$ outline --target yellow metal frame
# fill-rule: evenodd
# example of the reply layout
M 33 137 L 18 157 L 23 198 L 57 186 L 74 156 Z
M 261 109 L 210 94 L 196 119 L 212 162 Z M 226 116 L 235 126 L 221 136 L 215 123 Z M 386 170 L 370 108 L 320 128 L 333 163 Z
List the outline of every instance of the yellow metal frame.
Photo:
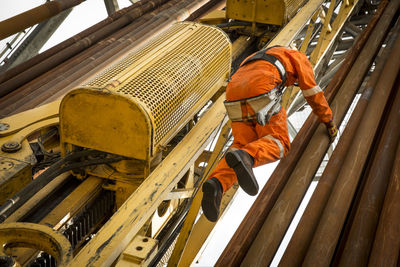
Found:
M 177 266 L 180 260 L 180 257 L 185 247 L 190 234 L 192 230 L 193 225 L 197 216 L 199 212 L 203 195 L 201 189 L 197 193 L 192 202 L 191 206 L 179 235 L 178 239 L 173 251 L 170 259 L 167 266 Z M 221 156 L 220 154 L 226 143 L 230 130 L 230 124 L 226 124 L 222 129 L 214 149 L 209 158 L 208 163 L 204 171 L 204 175 L 201 180 L 204 182 L 207 177 L 203 177 L 209 175 L 216 166 Z M 199 184 L 200 189 L 203 183 Z
M 66 266 L 72 257 L 72 249 L 68 240 L 60 233 L 47 226 L 30 223 L 20 223 L 6 223 L 0 224 L 0 256 L 7 256 L 7 252 L 3 251 L 7 248 L 18 247 L 22 246 L 25 247 L 29 247 L 43 251 L 44 251 L 53 256 L 56 260 L 58 266 Z
M 110 265 L 121 253 L 151 215 L 190 167 L 209 142 L 209 137 L 226 118 L 223 103 L 226 95 L 222 95 L 219 99 L 175 148 L 162 162 L 127 200 L 108 222 L 84 248 L 79 253 L 71 262 L 69 266 L 91 266 Z
M 32 165 L 37 163 L 26 137 L 28 137 L 42 129 L 53 126 L 58 125 L 58 113 L 60 101 L 56 101 L 46 105 L 5 118 L 0 120 L 0 124 L 2 125 L 4 130 L 0 131 L 0 166 L 2 167 L 0 171 L 0 203 L 2 203 L 19 191 L 32 180 Z M 5 150 L 4 147 L 14 149 Z

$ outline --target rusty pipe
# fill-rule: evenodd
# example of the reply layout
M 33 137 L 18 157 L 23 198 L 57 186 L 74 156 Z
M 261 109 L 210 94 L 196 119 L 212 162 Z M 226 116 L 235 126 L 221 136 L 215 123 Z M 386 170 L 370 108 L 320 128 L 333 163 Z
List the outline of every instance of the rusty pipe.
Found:
M 111 64 L 115 57 L 119 57 L 123 54 L 125 50 L 130 49 L 135 46 L 134 42 L 138 44 L 137 40 L 143 41 L 150 38 L 153 34 L 152 30 L 158 27 L 166 27 L 165 23 L 168 19 L 167 16 L 158 16 L 157 18 L 155 14 L 148 14 L 135 23 L 128 26 L 121 30 L 118 34 L 121 38 L 117 39 L 115 35 L 108 38 L 112 42 L 106 41 L 98 44 L 89 51 L 91 53 L 84 53 L 64 64 L 58 67 L 50 73 L 46 73 L 39 81 L 33 81 L 23 86 L 26 92 L 24 99 L 20 99 L 21 92 L 21 88 L 11 94 L 11 96 L 6 96 L 0 104 L 1 115 L 4 116 L 13 113 L 17 113 L 34 107 L 53 96 L 54 94 L 63 95 L 62 89 L 67 86 L 71 89 L 75 86 L 68 86 L 72 84 L 79 85 L 82 81 L 82 77 L 87 77 L 99 71 L 107 65 Z M 171 8 L 177 0 L 165 5 L 161 10 L 166 8 Z M 31 90 L 33 87 L 38 87 L 34 90 Z
M 43 75 L 19 88 L 15 91 L 7 95 L 1 99 L 0 104 L 1 116 L 5 116 L 23 109 L 26 104 L 33 99 L 44 99 L 39 96 L 45 91 L 50 89 L 59 89 L 54 87 L 57 83 L 57 82 L 70 80 L 70 75 L 77 75 L 82 76 L 91 71 L 90 61 L 98 60 L 100 56 L 103 62 L 107 59 L 104 55 L 109 57 L 117 54 L 122 48 L 111 50 L 111 48 L 115 48 L 115 45 L 120 45 L 128 36 L 133 34 L 142 29 L 142 25 L 149 23 L 150 18 L 154 17 L 157 12 L 153 11 L 153 13 L 149 13 L 142 17 L 140 19 L 118 31 L 106 39 L 99 42 L 93 46 L 87 49 L 78 55 L 59 65 Z M 85 68 L 85 72 L 80 71 L 81 68 Z M 24 99 L 21 99 L 20 95 L 24 95 Z M 162 7 L 157 10 L 163 10 Z
M 349 208 L 359 180 L 363 166 L 365 162 L 381 117 L 385 105 L 398 72 L 400 65 L 397 60 L 400 56 L 400 37 L 398 37 L 378 82 L 370 101 L 357 130 L 355 136 L 339 173 L 337 181 L 329 198 L 303 263 L 306 266 L 329 266 Z M 396 13 L 400 1 L 391 1 L 388 6 L 388 10 Z M 391 17 L 384 16 L 385 20 L 391 21 Z
M 2 110 L 2 116 L 9 115 L 11 112 L 16 113 L 33 107 L 52 97 L 53 94 L 62 95 L 67 91 L 60 92 L 67 86 L 72 89 L 71 83 L 77 85 L 107 65 L 111 64 L 115 57 L 119 57 L 123 54 L 129 52 L 129 50 L 141 43 L 146 39 L 150 38 L 154 33 L 155 28 L 159 31 L 164 29 L 174 22 L 186 17 L 191 14 L 203 5 L 207 1 L 187 1 L 181 2 L 176 0 L 166 4 L 168 9 L 154 16 L 153 19 L 142 27 L 137 27 L 137 25 L 130 25 L 124 29 L 128 34 L 110 46 L 108 46 L 106 51 L 101 51 L 93 55 L 86 59 L 81 59 L 77 60 L 77 65 L 58 73 L 58 75 L 53 75 L 53 79 L 46 78 L 51 81 L 47 83 L 44 79 L 39 82 L 46 84 L 33 92 L 29 92 L 31 100 L 27 103 L 24 99 L 17 100 L 20 93 L 16 92 L 13 96 L 2 102 L 0 106 L 0 110 Z M 213 4 L 219 1 L 213 0 Z M 82 74 L 90 73 L 87 75 L 83 75 L 83 79 Z
M 68 9 L 77 5 L 85 0 L 53 0 L 32 9 L 10 18 L 0 22 L 0 40 L 12 35 L 34 25 L 52 17 L 67 9 Z
M 375 69 L 369 80 L 367 85 L 341 137 L 324 171 L 312 196 L 291 239 L 280 262 L 280 266 L 297 266 L 301 265 L 308 247 L 314 234 L 314 230 L 317 226 L 322 212 L 334 184 L 343 161 L 358 125 L 368 103 L 372 92 L 381 74 L 385 62 L 389 54 L 391 45 L 387 45 L 390 47 L 385 48 Z
M 360 201 L 355 214 L 340 261 L 339 265 L 344 266 L 367 266 L 369 253 L 372 246 L 374 234 L 378 223 L 378 217 L 383 203 L 386 190 L 389 181 L 389 177 L 396 151 L 396 144 L 400 137 L 400 126 L 398 122 L 400 121 L 400 92 L 398 92 L 390 112 L 381 138 L 364 186 Z M 398 33 L 399 27 L 396 28 Z
M 399 262 L 400 240 L 399 235 L 400 237 L 400 140 L 398 140 L 397 150 L 390 180 L 386 194 L 381 214 L 379 220 L 379 224 L 376 232 L 375 239 L 369 260 L 368 266 L 375 267 L 398 266 Z M 397 88 L 398 94 L 399 96 L 400 88 Z M 397 105 L 397 113 L 400 109 Z
M 295 168 L 291 174 L 287 183 L 278 198 L 242 262 L 242 266 L 264 266 L 270 264 L 308 188 L 312 181 L 329 146 L 329 142 L 325 127 L 321 124 L 317 129 L 307 147 L 299 159 Z M 374 56 L 385 36 L 385 32 L 392 20 L 380 20 L 374 30 L 345 80 L 330 106 L 333 112 L 333 119 L 339 126 L 359 87 L 373 60 Z M 391 13 L 385 8 L 386 17 L 394 17 L 394 12 Z
M 153 0 L 140 7 L 132 10 L 117 20 L 104 26 L 99 30 L 78 41 L 59 52 L 49 57 L 44 59 L 33 67 L 19 74 L 0 84 L 0 98 L 8 94 L 20 86 L 37 77 L 54 67 L 75 55 L 114 32 L 127 25 L 145 13 L 151 10 L 156 6 L 168 1 L 166 0 Z
M 50 57 L 80 40 L 95 32 L 96 32 L 105 26 L 118 19 L 123 15 L 130 11 L 143 5 L 152 0 L 142 0 L 135 3 L 128 7 L 122 9 L 112 14 L 108 17 L 100 22 L 77 34 L 62 42 L 56 45 L 41 53 L 26 61 L 22 64 L 20 64 L 0 74 L 0 84 L 20 73 L 30 68 L 44 60 Z
M 242 261 L 266 218 L 271 210 L 284 186 L 315 131 L 318 125 L 316 117 L 310 116 L 306 121 L 294 140 L 290 151 L 280 162 L 252 206 L 216 263 L 216 266 L 238 266 Z M 380 16 L 385 8 L 387 1 L 383 1 L 370 23 L 360 36 L 343 63 L 342 66 L 331 81 L 324 93 L 328 102 L 331 102 L 342 85 L 346 77 L 362 49 L 366 43 Z

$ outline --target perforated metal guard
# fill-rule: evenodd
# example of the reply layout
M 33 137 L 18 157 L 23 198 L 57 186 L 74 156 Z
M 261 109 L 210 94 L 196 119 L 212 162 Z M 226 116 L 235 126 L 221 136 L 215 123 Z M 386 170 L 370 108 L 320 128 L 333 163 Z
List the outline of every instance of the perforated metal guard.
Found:
M 121 84 L 110 89 L 117 93 L 121 93 L 146 106 L 155 126 L 154 140 L 155 144 L 159 143 L 181 120 L 206 93 L 222 79 L 226 78 L 230 71 L 231 49 L 228 37 L 219 29 L 204 25 L 191 23 L 179 23 L 172 26 L 169 30 L 158 37 L 145 47 L 127 57 L 123 60 L 107 70 L 84 86 L 102 88 L 116 80 Z

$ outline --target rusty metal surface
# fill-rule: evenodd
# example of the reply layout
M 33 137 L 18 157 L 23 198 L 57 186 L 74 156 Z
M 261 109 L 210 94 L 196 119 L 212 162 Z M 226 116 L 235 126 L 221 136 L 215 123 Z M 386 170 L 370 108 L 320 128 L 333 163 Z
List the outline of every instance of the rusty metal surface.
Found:
M 10 69 L 0 74 L 0 83 L 2 83 L 9 79 L 39 63 L 47 58 L 52 56 L 57 53 L 73 44 L 91 34 L 99 30 L 103 27 L 118 19 L 129 11 L 139 7 L 152 0 L 142 0 L 130 6 L 120 10 L 114 13 L 102 21 L 75 35 L 53 47 L 41 53 L 21 64 Z
M 366 89 L 360 99 L 343 133 L 340 138 L 339 142 L 332 155 L 321 177 L 313 195 L 292 237 L 280 263 L 281 266 L 295 266 L 300 265 L 304 258 L 305 254 L 313 236 L 315 227 L 317 226 L 324 207 L 327 201 L 333 186 L 336 181 L 338 173 L 342 165 L 348 149 L 363 113 L 369 101 L 372 92 L 381 73 L 384 64 L 389 54 L 389 49 L 385 49 L 375 70 L 368 82 Z
M 215 266 L 238 266 L 243 259 L 278 197 L 295 167 L 298 161 L 316 129 L 318 125 L 316 117 L 310 116 L 300 130 L 292 144 L 292 148 L 286 157 L 282 159 L 280 163 L 277 167 L 264 188 L 260 193 L 253 205 L 235 233 L 217 262 Z M 360 37 L 355 45 L 351 50 L 348 56 L 343 63 L 341 69 L 337 72 L 325 91 L 325 96 L 328 102 L 331 102 L 344 81 L 351 68 L 368 39 L 374 27 L 385 7 L 383 3 L 371 23 Z
M 127 13 L 116 20 L 111 22 L 112 23 L 101 22 L 97 25 L 102 25 L 99 29 L 92 33 L 86 36 L 82 33 L 83 38 L 78 35 L 81 40 L 77 40 L 61 51 L 51 56 L 44 57 L 40 56 L 41 61 L 39 62 L 33 67 L 19 74 L 0 84 L 0 97 L 5 96 L 20 86 L 30 81 L 75 55 L 117 31 L 135 20 L 144 14 L 152 10 L 156 7 L 168 1 L 166 0 L 152 0 L 145 4 L 132 10 L 125 12 Z
M 217 4 L 221 1 L 214 0 L 210 1 L 186 1 L 172 0 L 162 6 L 156 10 L 143 16 L 106 39 L 101 41 L 91 48 L 67 61 L 34 80 L 17 89 L 0 100 L 0 117 L 11 115 L 34 107 L 60 97 L 76 86 L 89 79 L 98 72 L 113 63 L 113 62 L 133 49 L 142 45 L 152 36 L 159 33 L 167 28 L 176 21 L 184 20 L 193 15 L 191 18 L 196 18 L 199 14 L 198 10 L 206 4 Z
M 397 38 L 396 42 L 387 61 L 370 101 L 353 139 L 353 141 L 338 175 L 338 179 L 329 198 L 305 258 L 303 264 L 306 266 L 329 266 L 345 220 L 365 162 L 381 117 L 385 105 L 398 72 L 400 66 L 397 59 L 400 55 L 400 38 Z M 388 6 L 388 10 L 394 13 L 397 9 L 400 2 L 396 1 L 392 1 Z M 390 22 L 391 18 L 384 16 Z
M 54 16 L 58 14 L 62 11 L 75 6 L 79 4 L 85 0 L 55 0 L 53 1 L 49 1 L 44 4 L 20 14 L 0 22 L 0 40 L 5 38 L 36 24 Z
M 379 221 L 378 228 L 376 232 L 375 239 L 371 253 L 368 266 L 398 266 L 398 255 L 400 248 L 400 169 L 400 143 L 398 139 L 397 153 L 395 157 L 391 176 Z M 397 103 L 397 113 L 400 111 Z M 400 92 L 400 88 L 396 89 Z
M 400 121 L 400 92 L 399 90 L 391 109 L 382 135 L 380 138 L 378 147 L 367 177 L 355 216 L 352 223 L 343 252 L 341 256 L 340 265 L 345 266 L 366 266 L 367 264 L 369 255 L 378 221 L 378 219 L 385 195 L 386 190 L 389 180 L 390 174 L 395 156 L 397 143 L 400 137 L 400 126 L 398 122 Z M 398 33 L 399 27 L 396 28 Z

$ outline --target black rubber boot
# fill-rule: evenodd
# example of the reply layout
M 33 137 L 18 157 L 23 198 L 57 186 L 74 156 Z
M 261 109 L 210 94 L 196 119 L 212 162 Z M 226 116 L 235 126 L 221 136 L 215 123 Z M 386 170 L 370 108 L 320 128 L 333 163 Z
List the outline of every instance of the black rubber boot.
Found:
M 252 168 L 254 161 L 253 157 L 245 151 L 237 149 L 239 150 L 230 151 L 226 154 L 225 158 L 228 165 L 231 168 L 235 171 L 238 181 L 240 187 L 248 194 L 253 196 L 257 194 L 259 189 L 259 186 L 257 182 L 254 174 Z
M 219 214 L 220 205 L 222 197 L 223 192 L 221 183 L 219 181 L 216 177 L 212 177 L 214 178 L 209 179 L 203 184 L 202 189 L 203 192 L 202 205 L 203 212 L 205 216 L 208 220 L 212 222 L 216 222 L 218 220 Z

